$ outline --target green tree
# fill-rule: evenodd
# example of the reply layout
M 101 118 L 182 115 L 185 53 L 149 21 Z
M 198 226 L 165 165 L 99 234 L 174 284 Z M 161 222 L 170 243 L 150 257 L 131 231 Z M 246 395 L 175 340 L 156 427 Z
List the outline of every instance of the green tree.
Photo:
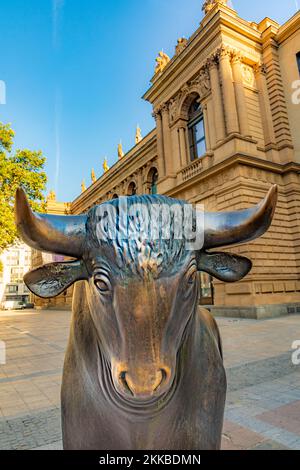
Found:
M 12 151 L 14 132 L 8 124 L 5 125 L 0 122 L 0 252 L 7 247 L 14 243 L 17 237 L 16 227 L 14 221 L 14 201 L 16 189 L 20 186 L 26 191 L 28 198 L 33 209 L 43 212 L 45 207 L 43 192 L 46 186 L 47 178 L 44 170 L 45 158 L 41 151 L 21 150 Z

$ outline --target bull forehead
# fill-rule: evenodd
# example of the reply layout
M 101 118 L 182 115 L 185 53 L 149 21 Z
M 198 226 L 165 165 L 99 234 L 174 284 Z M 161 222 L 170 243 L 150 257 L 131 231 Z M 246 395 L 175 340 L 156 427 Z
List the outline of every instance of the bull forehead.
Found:
M 117 277 L 121 277 L 136 278 L 146 280 L 157 279 L 161 277 L 171 276 L 177 273 L 183 273 L 188 266 L 195 257 L 195 253 L 192 251 L 185 250 L 181 242 L 174 243 L 169 251 L 165 243 L 157 242 L 159 243 L 145 241 L 141 242 L 134 240 L 130 241 L 126 240 L 122 245 L 115 243 L 102 243 L 101 246 L 92 246 L 88 251 L 88 264 L 91 272 L 99 268 L 103 267 Z

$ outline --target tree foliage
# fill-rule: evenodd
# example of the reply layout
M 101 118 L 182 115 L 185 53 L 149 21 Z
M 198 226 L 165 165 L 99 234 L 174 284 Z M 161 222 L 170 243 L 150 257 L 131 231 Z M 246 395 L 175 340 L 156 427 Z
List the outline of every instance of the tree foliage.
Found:
M 4 249 L 13 244 L 16 239 L 17 235 L 14 219 L 14 202 L 16 189 L 21 185 L 26 192 L 32 208 L 43 213 L 45 206 L 43 192 L 46 186 L 47 178 L 44 170 L 45 158 L 41 151 L 32 151 L 27 149 L 12 151 L 14 135 L 14 132 L 9 125 L 0 123 L 0 252 Z

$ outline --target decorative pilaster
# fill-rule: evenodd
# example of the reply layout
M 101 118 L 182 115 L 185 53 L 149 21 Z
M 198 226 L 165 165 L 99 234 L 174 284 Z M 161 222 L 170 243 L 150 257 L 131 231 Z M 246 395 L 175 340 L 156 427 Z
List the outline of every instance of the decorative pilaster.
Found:
M 219 73 L 217 63 L 214 57 L 208 60 L 207 65 L 209 70 L 211 86 L 213 106 L 214 116 L 214 120 L 216 132 L 216 136 L 217 142 L 224 140 L 225 136 L 225 130 L 224 113 L 222 99 L 222 95 L 220 83 Z
M 157 142 L 158 164 L 158 168 L 159 178 L 160 178 L 164 177 L 166 173 L 165 168 L 165 160 L 164 156 L 163 139 L 162 118 L 161 113 L 157 110 L 155 110 L 153 114 L 154 119 L 155 117 L 156 124 Z
M 133 177 L 136 181 L 137 185 L 137 194 L 143 194 L 144 190 L 143 185 L 143 172 L 142 168 L 140 168 L 134 173 Z
M 171 144 L 172 152 L 171 150 L 172 156 L 172 163 L 171 170 L 173 174 L 178 172 L 181 168 L 180 146 L 179 143 L 179 130 L 177 125 L 173 126 L 170 132 L 171 132 Z
M 172 163 L 171 159 L 172 159 L 171 135 L 169 123 L 169 109 L 167 104 L 166 104 L 162 106 L 161 114 L 162 112 L 162 118 L 163 140 L 163 146 L 164 150 L 165 164 L 166 176 L 167 176 L 173 173 L 172 168 Z
M 261 64 L 256 64 L 254 67 L 254 71 L 256 79 L 257 86 L 259 93 L 259 98 L 262 121 L 264 132 L 265 145 L 267 146 L 272 144 L 276 144 L 276 139 L 273 124 L 273 120 L 268 92 L 266 77 L 266 69 L 265 65 Z
M 186 145 L 186 125 L 181 124 L 179 127 L 179 140 L 180 150 L 181 160 L 181 164 L 183 167 L 187 165 L 189 163 L 188 160 L 188 155 Z
M 242 135 L 246 136 L 250 136 L 249 124 L 247 112 L 247 104 L 243 82 L 242 69 L 242 57 L 240 53 L 234 52 L 232 56 L 232 69 L 234 84 L 235 93 L 238 116 L 240 127 L 240 131 Z
M 214 123 L 214 114 L 213 103 L 212 99 L 209 99 L 207 102 L 207 113 L 208 125 L 209 129 L 210 141 L 211 149 L 213 149 L 215 147 L 216 143 L 216 131 Z
M 232 74 L 231 63 L 230 61 L 231 51 L 227 46 L 223 46 L 219 49 L 218 54 L 222 86 L 223 97 L 225 113 L 225 117 L 227 132 L 229 135 L 235 133 L 239 133 L 239 126 L 237 114 L 237 109 Z
M 207 105 L 206 103 L 202 105 L 203 116 L 204 122 L 205 135 L 206 151 L 209 152 L 210 152 L 212 148 L 211 143 L 209 126 L 208 121 L 208 114 Z

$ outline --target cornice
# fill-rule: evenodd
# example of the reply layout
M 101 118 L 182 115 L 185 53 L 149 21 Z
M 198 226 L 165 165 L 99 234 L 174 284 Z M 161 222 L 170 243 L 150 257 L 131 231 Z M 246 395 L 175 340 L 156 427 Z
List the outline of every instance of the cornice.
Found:
M 279 44 L 281 44 L 286 40 L 288 39 L 294 34 L 300 30 L 300 11 L 299 11 L 283 25 L 280 28 L 277 34 L 276 39 Z
M 240 155 L 234 155 L 219 163 L 199 173 L 192 178 L 171 189 L 164 194 L 171 197 L 176 197 L 176 194 L 188 189 L 195 184 L 195 182 L 209 178 L 237 165 L 243 165 L 282 175 L 290 172 L 294 172 L 300 174 L 300 164 L 294 162 L 290 162 L 283 165 L 281 164 L 268 161 L 249 155 L 244 154 L 244 155 L 238 154 Z
M 156 100 L 157 96 L 161 95 L 169 85 L 174 83 L 182 67 L 193 60 L 193 55 L 196 51 L 198 56 L 207 50 L 210 55 L 212 52 L 208 46 L 219 36 L 219 46 L 222 41 L 222 28 L 226 27 L 235 32 L 240 34 L 242 37 L 255 42 L 261 45 L 262 41 L 261 32 L 256 29 L 248 22 L 237 16 L 237 17 L 230 15 L 223 6 L 218 8 L 204 26 L 201 25 L 189 39 L 185 48 L 180 54 L 174 56 L 161 74 L 153 79 L 153 83 L 143 96 L 142 98 L 152 103 Z

